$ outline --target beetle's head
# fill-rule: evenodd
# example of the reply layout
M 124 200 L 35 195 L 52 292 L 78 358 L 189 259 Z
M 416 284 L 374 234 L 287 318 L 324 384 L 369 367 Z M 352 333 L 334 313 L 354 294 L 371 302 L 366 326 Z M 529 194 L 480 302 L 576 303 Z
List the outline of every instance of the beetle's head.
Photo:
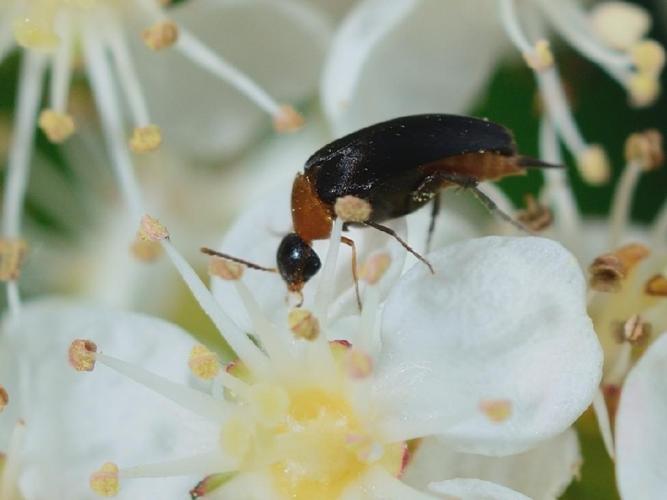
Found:
M 282 277 L 287 284 L 290 291 L 299 292 L 307 281 L 318 272 L 321 266 L 321 262 L 317 254 L 310 245 L 295 233 L 290 233 L 284 237 L 279 246 L 277 252 L 277 267 Z

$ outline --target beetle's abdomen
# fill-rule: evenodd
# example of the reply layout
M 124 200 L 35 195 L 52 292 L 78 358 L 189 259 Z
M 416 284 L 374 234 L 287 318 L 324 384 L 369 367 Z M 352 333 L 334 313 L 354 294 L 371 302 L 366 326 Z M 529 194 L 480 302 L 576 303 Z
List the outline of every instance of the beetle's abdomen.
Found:
M 425 174 L 431 174 L 440 171 L 451 172 L 475 178 L 480 181 L 491 181 L 500 179 L 507 176 L 521 174 L 525 171 L 517 162 L 518 156 L 507 156 L 491 152 L 483 153 L 469 153 L 445 158 L 441 160 L 420 167 Z

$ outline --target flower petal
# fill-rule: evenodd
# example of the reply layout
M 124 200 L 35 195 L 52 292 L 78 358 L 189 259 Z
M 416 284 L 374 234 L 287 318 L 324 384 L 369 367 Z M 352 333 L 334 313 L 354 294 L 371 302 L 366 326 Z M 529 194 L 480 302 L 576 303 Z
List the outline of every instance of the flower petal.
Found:
M 97 343 L 99 349 L 178 382 L 188 383 L 187 358 L 193 343 L 187 334 L 175 326 L 146 316 L 112 311 L 59 300 L 46 300 L 24 306 L 19 322 L 10 326 L 16 355 L 27 369 L 20 374 L 31 378 L 22 380 L 28 389 L 25 417 L 27 428 L 20 485 L 26 498 L 87 498 L 91 496 L 88 486 L 89 475 L 106 461 L 114 461 L 122 467 L 185 457 L 204 450 L 208 444 L 217 442 L 217 428 L 162 397 L 102 366 L 97 367 L 94 373 L 77 373 L 67 363 L 67 352 L 70 342 L 76 338 L 89 338 Z M 200 477 L 178 477 L 152 482 L 132 481 L 122 485 L 118 498 L 131 499 L 156 496 L 165 499 L 182 499 Z
M 455 479 L 430 484 L 429 489 L 434 492 L 461 500 L 530 500 L 529 497 L 505 487 L 486 481 L 471 479 Z
M 328 18 L 317 9 L 300 0 L 272 1 L 268 0 L 234 1 L 204 0 L 186 3 L 169 11 L 175 21 L 187 28 L 211 48 L 254 80 L 279 102 L 298 104 L 315 94 L 320 69 L 331 31 Z M 220 81 L 174 51 L 164 51 L 158 54 L 150 53 L 146 47 L 137 46 L 135 52 L 138 70 L 143 78 L 152 112 L 165 133 L 166 140 L 192 156 L 219 161 L 221 157 L 232 157 L 269 126 L 270 121 L 264 112 L 228 84 Z
M 488 457 L 457 452 L 445 443 L 435 438 L 424 439 L 413 456 L 403 477 L 404 482 L 424 490 L 431 481 L 460 478 L 476 478 L 496 483 L 520 492 L 537 500 L 552 500 L 560 497 L 572 480 L 582 462 L 576 432 L 571 428 L 563 433 L 523 453 L 504 457 Z
M 667 419 L 667 395 L 665 391 L 664 382 L 667 376 L 667 335 L 663 334 L 647 351 L 627 377 L 622 391 L 616 419 L 616 470 L 618 486 L 622 497 L 628 500 L 656 498 L 662 498 L 667 490 L 667 478 L 664 467 L 667 450 L 667 435 L 664 430 Z
M 488 237 L 460 243 L 433 253 L 429 257 L 436 270 L 434 276 L 417 265 L 395 286 L 386 303 L 382 327 L 382 352 L 377 371 L 376 394 L 381 404 L 386 404 L 387 426 L 395 433 L 414 437 L 439 434 L 457 450 L 490 455 L 503 455 L 523 451 L 565 430 L 591 402 L 601 376 L 602 352 L 586 310 L 585 281 L 576 259 L 559 244 L 548 239 Z
M 494 15 L 479 15 L 488 8 L 487 2 L 476 0 L 443 3 L 418 0 L 404 0 L 389 2 L 382 0 L 365 0 L 355 7 L 345 19 L 335 36 L 325 66 L 321 90 L 324 111 L 338 133 L 347 132 L 391 117 L 422 112 L 460 112 L 469 108 L 487 80 L 504 46 L 504 37 Z

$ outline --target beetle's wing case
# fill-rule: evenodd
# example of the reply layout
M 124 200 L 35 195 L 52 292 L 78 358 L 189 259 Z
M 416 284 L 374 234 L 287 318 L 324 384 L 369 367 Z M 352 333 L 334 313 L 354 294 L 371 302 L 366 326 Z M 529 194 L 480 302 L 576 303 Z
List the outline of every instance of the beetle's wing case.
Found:
M 470 117 L 442 114 L 425 114 L 398 118 L 370 126 L 343 137 L 325 146 L 313 154 L 305 164 L 305 173 L 313 178 L 319 198 L 332 205 L 338 197 L 351 194 L 370 200 L 374 208 L 381 208 L 374 201 L 388 200 L 398 193 L 392 193 L 392 185 L 405 193 L 418 186 L 425 176 L 418 167 L 436 162 L 445 158 L 471 153 L 491 152 L 503 156 L 513 156 L 517 153 L 514 141 L 509 129 L 492 122 Z

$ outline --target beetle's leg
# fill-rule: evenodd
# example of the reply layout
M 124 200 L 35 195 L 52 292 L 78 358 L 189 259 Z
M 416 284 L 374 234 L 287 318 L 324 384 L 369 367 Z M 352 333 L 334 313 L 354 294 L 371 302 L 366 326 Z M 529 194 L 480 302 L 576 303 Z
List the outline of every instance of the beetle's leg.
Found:
M 357 253 L 355 244 L 353 240 L 345 236 L 341 236 L 341 242 L 351 247 L 352 255 L 352 272 L 354 283 L 357 302 L 358 307 L 360 312 L 362 309 L 362 305 L 358 282 L 357 261 Z
M 440 193 L 438 192 L 433 199 L 431 209 L 431 217 L 428 230 L 426 243 L 425 250 L 427 254 L 430 250 L 430 249 L 435 228 L 437 216 L 439 215 L 441 207 L 441 202 Z
M 441 172 L 437 174 L 442 180 L 450 182 L 459 186 L 465 189 L 469 189 L 482 205 L 489 211 L 520 230 L 527 233 L 532 234 L 530 230 L 499 208 L 495 202 L 478 187 L 479 181 L 474 177 L 459 174 L 452 172 Z
M 370 227 L 372 227 L 393 237 L 409 252 L 426 265 L 433 274 L 435 274 L 434 270 L 431 264 L 427 260 L 408 245 L 394 230 L 390 228 L 369 220 L 362 223 Z
M 421 183 L 411 195 L 412 200 L 417 203 L 422 203 L 432 199 L 433 204 L 432 205 L 431 218 L 428 230 L 425 249 L 428 254 L 435 226 L 436 218 L 440 210 L 440 199 L 439 194 L 442 184 L 442 180 L 437 172 L 426 176 Z

